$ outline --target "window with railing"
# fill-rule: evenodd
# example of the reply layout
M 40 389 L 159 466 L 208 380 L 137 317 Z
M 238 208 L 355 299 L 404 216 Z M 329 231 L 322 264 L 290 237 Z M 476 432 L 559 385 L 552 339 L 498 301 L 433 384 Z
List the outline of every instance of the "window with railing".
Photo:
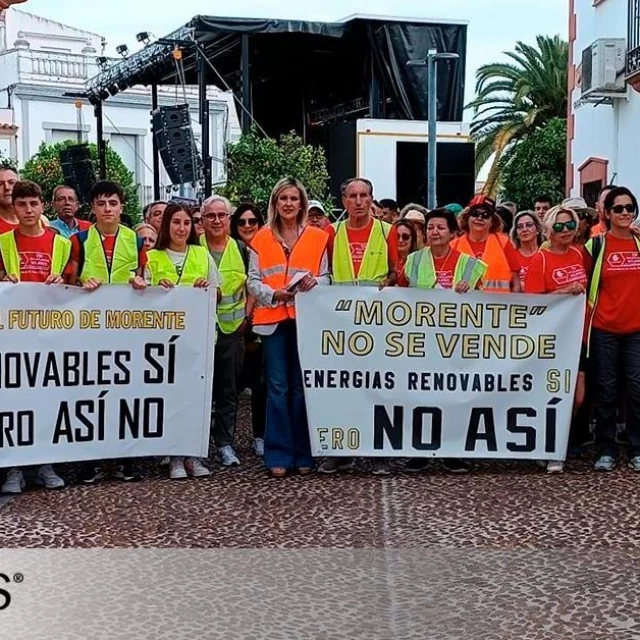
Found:
M 640 71 L 640 0 L 629 0 L 628 21 L 627 60 L 627 75 L 631 75 Z

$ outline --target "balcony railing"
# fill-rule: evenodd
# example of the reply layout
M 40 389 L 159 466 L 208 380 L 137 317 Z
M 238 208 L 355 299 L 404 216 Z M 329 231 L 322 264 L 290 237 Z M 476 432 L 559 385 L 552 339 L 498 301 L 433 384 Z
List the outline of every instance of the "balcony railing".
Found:
M 640 71 L 640 0 L 629 0 L 628 9 L 628 31 L 627 46 L 628 50 L 627 54 L 626 71 L 627 76 L 634 75 Z

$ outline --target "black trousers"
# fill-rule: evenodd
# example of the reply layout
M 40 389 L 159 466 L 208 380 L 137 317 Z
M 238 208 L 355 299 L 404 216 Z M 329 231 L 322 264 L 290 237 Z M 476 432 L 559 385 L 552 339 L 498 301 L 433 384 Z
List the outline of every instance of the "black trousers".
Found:
M 620 447 L 616 440 L 616 418 L 619 389 L 623 381 L 619 373 L 621 364 L 625 375 L 628 399 L 627 434 L 630 444 L 630 453 L 632 457 L 640 454 L 640 332 L 629 334 L 615 334 L 593 328 L 591 339 L 591 357 L 594 370 L 593 407 L 596 424 L 596 439 L 601 455 L 618 456 Z
M 213 434 L 215 443 L 217 447 L 232 445 L 234 440 L 239 393 L 239 382 L 243 364 L 245 348 L 244 335 L 238 332 L 228 335 L 218 331 L 215 353 L 213 388 Z
M 264 362 L 263 347 L 261 343 L 257 342 L 249 342 L 246 347 L 240 389 L 249 388 L 252 393 L 251 398 L 252 426 L 253 438 L 264 438 L 266 418 L 266 404 L 267 398 L 266 387 L 266 383 L 264 375 Z

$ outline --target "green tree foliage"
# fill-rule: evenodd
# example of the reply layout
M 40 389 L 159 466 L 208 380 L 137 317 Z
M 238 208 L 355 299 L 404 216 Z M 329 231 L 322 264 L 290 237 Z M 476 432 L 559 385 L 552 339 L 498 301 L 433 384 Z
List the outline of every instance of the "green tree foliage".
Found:
M 50 208 L 54 187 L 64 184 L 64 179 L 59 156 L 60 150 L 78 143 L 70 140 L 60 143 L 50 144 L 42 143 L 38 151 L 26 164 L 21 173 L 21 177 L 38 183 L 42 189 L 47 205 L 47 215 L 54 213 Z M 134 225 L 141 221 L 141 210 L 136 185 L 133 180 L 133 175 L 124 164 L 118 153 L 107 145 L 106 152 L 106 167 L 107 179 L 118 183 L 123 189 L 126 196 L 126 201 L 123 212 L 128 215 Z M 96 176 L 98 175 L 99 167 L 97 145 L 88 144 Z M 87 207 L 85 202 L 84 210 L 88 211 Z
M 516 202 L 521 209 L 532 209 L 536 195 L 547 194 L 558 203 L 564 196 L 566 165 L 566 119 L 556 118 L 544 126 L 531 133 L 503 157 L 501 170 L 503 193 L 504 198 Z
M 13 168 L 17 171 L 17 163 L 11 158 L 5 155 L 0 150 L 0 166 L 9 166 Z
M 304 144 L 302 139 L 294 133 L 284 135 L 278 140 L 265 137 L 254 129 L 227 147 L 227 164 L 228 178 L 226 186 L 218 190 L 233 202 L 244 200 L 250 200 L 257 204 L 262 211 L 266 213 L 269 197 L 274 186 L 281 178 L 290 176 L 299 179 L 305 186 L 311 199 L 317 199 L 330 208 L 329 181 L 326 158 L 323 148 Z
M 476 98 L 467 106 L 473 109 L 474 118 L 471 127 L 471 133 L 476 142 L 476 170 L 480 170 L 493 154 L 494 158 L 485 189 L 485 193 L 494 194 L 500 181 L 501 157 L 506 150 L 554 118 L 566 118 L 568 94 L 567 87 L 568 43 L 559 37 L 536 36 L 536 47 L 517 42 L 514 52 L 505 52 L 510 62 L 483 65 L 476 72 Z

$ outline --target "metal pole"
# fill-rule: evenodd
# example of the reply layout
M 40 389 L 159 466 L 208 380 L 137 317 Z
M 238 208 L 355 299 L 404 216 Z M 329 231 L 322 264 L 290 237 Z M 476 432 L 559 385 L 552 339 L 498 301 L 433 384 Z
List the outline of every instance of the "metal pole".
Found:
M 243 34 L 241 42 L 241 65 L 242 87 L 242 102 L 243 108 L 241 116 L 242 133 L 247 133 L 251 127 L 251 119 L 250 114 L 252 113 L 251 102 L 250 55 L 249 38 L 248 34 Z
M 153 128 L 152 135 L 152 157 L 153 179 L 153 200 L 155 201 L 160 200 L 160 179 L 159 148 L 155 128 Z M 158 89 L 157 84 L 153 83 L 151 87 L 152 107 L 152 113 L 158 109 Z M 152 128 L 153 126 L 153 118 L 152 120 Z
M 437 208 L 437 189 L 436 185 L 437 177 L 437 69 L 437 63 L 436 59 L 437 51 L 433 49 L 428 52 L 427 58 L 428 76 L 428 150 L 427 173 L 427 208 L 431 210 Z
M 99 165 L 99 180 L 106 180 L 106 149 L 103 132 L 103 103 L 99 102 L 95 107 L 96 126 L 97 140 L 97 146 Z
M 204 176 L 204 197 L 208 198 L 212 192 L 210 145 L 209 109 L 209 105 L 207 97 L 207 72 L 206 61 L 204 57 L 204 53 L 199 51 L 198 54 L 198 76 L 199 98 L 199 117 L 201 128 L 201 138 L 202 156 Z

